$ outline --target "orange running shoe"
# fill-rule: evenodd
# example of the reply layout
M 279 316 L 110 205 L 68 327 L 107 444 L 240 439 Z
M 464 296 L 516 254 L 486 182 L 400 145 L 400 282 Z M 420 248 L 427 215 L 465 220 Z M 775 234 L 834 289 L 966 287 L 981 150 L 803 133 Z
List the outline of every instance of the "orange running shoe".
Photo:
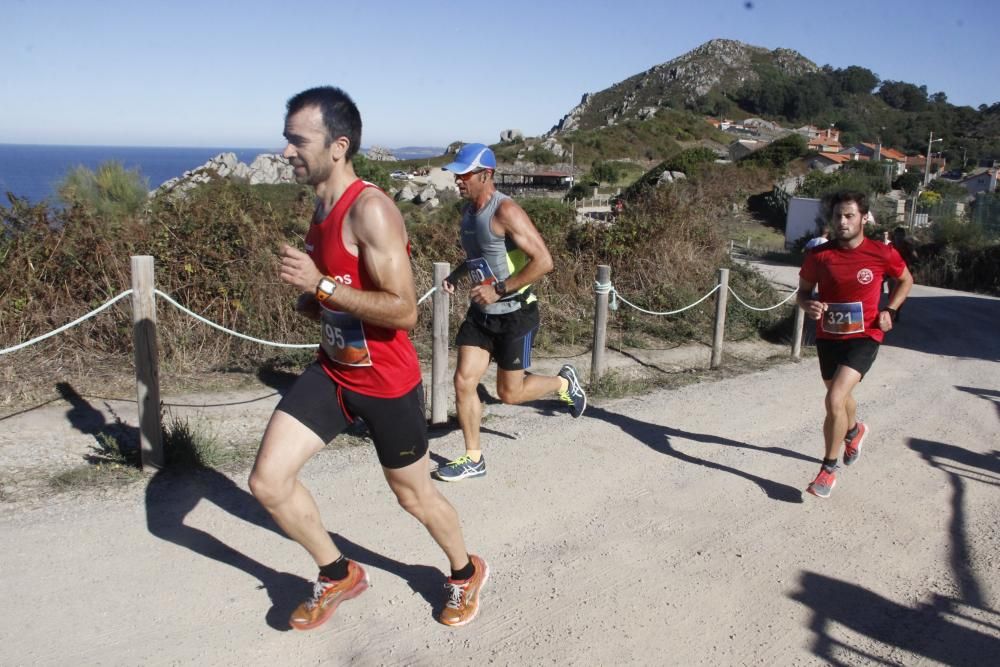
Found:
M 860 456 L 862 446 L 870 430 L 863 422 L 857 420 L 857 433 L 853 438 L 849 439 L 845 438 L 845 447 L 843 455 L 843 462 L 846 467 L 857 461 Z
M 324 623 L 333 615 L 340 603 L 357 597 L 368 588 L 369 582 L 367 574 L 362 567 L 352 560 L 348 562 L 348 575 L 344 580 L 334 581 L 321 576 L 315 584 L 312 598 L 299 605 L 290 617 L 289 623 L 292 628 L 298 630 L 309 630 L 318 627 Z
M 475 568 L 475 573 L 470 579 L 463 581 L 455 581 L 449 578 L 445 585 L 448 596 L 445 606 L 439 618 L 440 623 L 451 626 L 462 626 L 467 624 L 475 618 L 479 609 L 479 600 L 481 589 L 488 579 L 489 575 L 489 568 L 486 562 L 480 557 L 472 554 L 470 558 Z
M 835 472 L 829 471 L 821 467 L 821 470 L 813 482 L 808 485 L 807 490 L 811 494 L 821 498 L 828 498 L 830 495 L 836 483 L 836 477 Z

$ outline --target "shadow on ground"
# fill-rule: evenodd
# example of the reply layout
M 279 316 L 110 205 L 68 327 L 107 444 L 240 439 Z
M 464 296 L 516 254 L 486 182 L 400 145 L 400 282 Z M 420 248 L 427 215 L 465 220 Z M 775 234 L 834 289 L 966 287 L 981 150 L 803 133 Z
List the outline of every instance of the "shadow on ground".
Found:
M 1000 299 L 973 296 L 950 295 L 946 296 L 912 296 L 905 302 L 896 325 L 885 337 L 885 345 L 937 355 L 1000 361 L 1000 338 L 997 334 L 997 324 L 1000 320 Z M 956 329 L 955 322 L 962 322 L 960 329 Z
M 599 419 L 616 426 L 638 441 L 654 450 L 683 462 L 731 474 L 752 482 L 761 488 L 768 498 L 782 502 L 803 503 L 802 491 L 794 487 L 758 476 L 743 470 L 694 456 L 676 449 L 674 439 L 724 447 L 733 447 L 794 458 L 816 464 L 816 459 L 792 450 L 779 447 L 763 447 L 710 434 L 696 433 L 642 421 L 590 405 L 584 417 Z
M 1000 655 L 1000 612 L 989 607 L 976 571 L 966 529 L 967 505 L 967 483 L 1000 486 L 1000 452 L 994 450 L 988 454 L 982 454 L 942 442 L 911 438 L 908 446 L 927 463 L 944 474 L 952 489 L 951 503 L 949 566 L 959 592 L 957 598 L 931 593 L 929 601 L 910 608 L 854 584 L 807 571 L 800 576 L 800 590 L 791 597 L 812 609 L 811 629 L 816 635 L 813 653 L 832 664 L 885 663 L 884 659 L 869 654 L 836 638 L 834 625 L 839 625 L 889 646 L 947 665 L 984 665 L 996 661 L 987 657 Z

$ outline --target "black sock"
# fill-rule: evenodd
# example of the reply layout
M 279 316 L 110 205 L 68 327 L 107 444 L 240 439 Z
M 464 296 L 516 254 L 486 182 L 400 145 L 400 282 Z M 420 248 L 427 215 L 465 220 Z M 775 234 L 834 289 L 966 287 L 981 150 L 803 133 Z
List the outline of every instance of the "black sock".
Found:
M 470 558 L 470 560 L 466 566 L 459 570 L 452 569 L 451 575 L 451 579 L 455 581 L 464 581 L 472 578 L 475 573 L 475 567 Z
M 845 435 L 845 439 L 850 440 L 857 436 L 859 428 L 857 423 L 855 423 L 854 427 L 848 430 Z
M 827 470 L 827 472 L 833 472 L 837 467 L 837 458 L 829 459 L 824 458 L 822 464 L 823 468 Z
M 328 579 L 335 581 L 346 579 L 348 575 L 348 560 L 345 556 L 341 555 L 336 561 L 320 567 L 320 575 Z

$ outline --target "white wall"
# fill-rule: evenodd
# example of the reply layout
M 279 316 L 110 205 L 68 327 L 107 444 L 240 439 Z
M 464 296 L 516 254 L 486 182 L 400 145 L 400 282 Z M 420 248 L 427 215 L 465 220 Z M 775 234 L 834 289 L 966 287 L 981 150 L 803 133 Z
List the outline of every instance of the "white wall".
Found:
M 789 202 L 788 214 L 786 219 L 785 244 L 786 249 L 790 249 L 798 239 L 806 235 L 814 236 L 818 235 L 821 229 L 818 224 L 822 217 L 821 201 L 818 199 L 793 197 Z

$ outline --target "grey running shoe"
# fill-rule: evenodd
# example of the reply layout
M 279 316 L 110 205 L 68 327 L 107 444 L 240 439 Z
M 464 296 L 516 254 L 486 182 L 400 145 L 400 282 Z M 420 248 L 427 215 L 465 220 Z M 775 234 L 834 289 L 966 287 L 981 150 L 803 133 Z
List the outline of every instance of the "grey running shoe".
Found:
M 576 369 L 572 365 L 566 364 L 559 371 L 558 376 L 564 378 L 568 381 L 568 386 L 566 390 L 559 392 L 560 400 L 570 406 L 572 416 L 576 418 L 580 417 L 583 413 L 586 407 L 586 395 L 579 381 Z
M 857 433 L 852 439 L 845 438 L 845 446 L 843 456 L 843 462 L 845 466 L 849 466 L 855 462 L 860 458 L 861 450 L 863 444 L 870 430 L 862 421 L 857 421 Z
M 469 455 L 463 455 L 457 459 L 441 466 L 431 474 L 436 480 L 447 482 L 455 482 L 474 477 L 486 476 L 486 471 L 485 458 L 482 456 L 478 462 L 473 461 Z
M 807 492 L 821 498 L 828 498 L 831 494 L 832 490 L 836 483 L 836 477 L 835 472 L 825 470 L 827 469 L 822 467 L 815 480 L 807 486 Z

